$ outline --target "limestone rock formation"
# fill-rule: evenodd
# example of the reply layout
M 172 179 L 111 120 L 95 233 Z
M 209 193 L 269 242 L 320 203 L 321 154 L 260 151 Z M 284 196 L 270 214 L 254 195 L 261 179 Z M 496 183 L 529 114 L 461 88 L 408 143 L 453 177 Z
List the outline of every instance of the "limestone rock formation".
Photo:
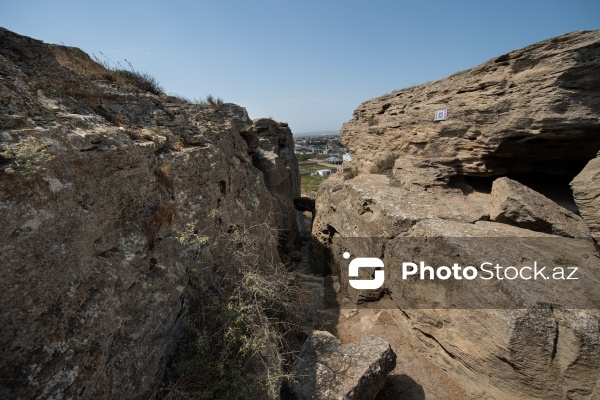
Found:
M 352 119 L 341 128 L 342 141 L 352 153 L 353 162 L 358 163 L 363 171 L 371 171 L 378 160 L 393 152 L 405 157 L 417 157 L 423 159 L 452 159 L 455 175 L 487 176 L 534 172 L 574 176 L 600 150 L 600 137 L 596 134 L 599 122 L 597 111 L 600 107 L 600 31 L 575 32 L 544 41 L 501 56 L 468 70 L 457 73 L 444 79 L 400 90 L 365 102 L 356 109 Z M 434 114 L 437 109 L 447 109 L 447 120 L 434 122 Z
M 315 331 L 305 343 L 292 368 L 292 375 L 290 385 L 291 397 L 300 400 L 332 400 L 336 399 L 359 400 L 373 400 L 384 384 L 388 373 L 395 368 L 396 356 L 388 342 L 374 336 L 368 336 L 363 338 L 357 343 L 342 345 L 339 339 L 325 331 Z
M 393 176 L 403 185 L 409 188 L 415 188 L 419 189 L 438 186 L 447 187 L 451 178 L 457 173 L 453 167 L 454 159 L 425 159 L 414 157 L 399 157 L 395 162 L 392 171 Z
M 281 124 L 273 123 L 284 142 L 285 151 L 279 150 L 277 163 L 289 166 L 269 193 L 265 180 L 273 178 L 252 166 L 252 154 L 262 149 L 249 149 L 245 138 L 264 126 L 252 122 L 243 108 L 230 103 L 220 106 L 194 105 L 169 96 L 152 94 L 120 81 L 78 49 L 45 44 L 0 28 L 0 212 L 2 223 L 0 230 L 0 398 L 148 398 L 156 391 L 182 331 L 182 324 L 187 308 L 185 293 L 189 280 L 190 258 L 177 237 L 190 223 L 197 234 L 215 239 L 220 232 L 264 224 L 266 230 L 283 230 L 293 240 L 295 220 L 278 218 L 294 208 L 292 195 L 297 195 L 293 157 L 288 159 L 290 132 Z M 253 249 L 263 262 L 279 262 L 277 240 L 264 239 Z M 218 248 L 210 256 L 218 259 Z
M 574 238 L 584 238 L 589 236 L 589 229 L 581 217 L 559 206 L 551 200 L 518 182 L 505 177 L 496 179 L 493 183 L 491 194 L 491 204 L 490 217 L 493 221 L 505 223 L 536 231 Z
M 337 330 L 340 338 L 357 340 L 364 335 L 375 334 L 390 342 L 396 353 L 413 359 L 411 363 L 399 363 L 389 381 L 413 381 L 413 389 L 427 398 L 462 399 L 593 399 L 599 396 L 600 356 L 600 294 L 597 283 L 600 278 L 600 255 L 588 232 L 597 233 L 597 157 L 600 146 L 600 80 L 600 31 L 571 33 L 518 50 L 441 80 L 402 90 L 363 103 L 341 130 L 342 140 L 349 148 L 361 173 L 352 178 L 330 177 L 318 191 L 313 231 L 315 257 L 340 278 L 342 315 Z M 349 261 L 343 254 L 354 257 L 378 257 L 384 261 L 385 283 L 377 289 L 359 290 L 349 285 Z M 461 267 L 471 266 L 476 279 L 457 278 L 450 267 L 455 264 Z M 405 276 L 406 262 L 431 267 Z M 437 109 L 448 109 L 447 120 L 432 121 Z M 373 279 L 372 268 L 361 268 L 358 279 Z M 388 177 L 381 173 L 393 158 L 397 158 Z M 489 280 L 480 279 L 491 269 L 495 272 Z M 566 273 L 575 271 L 576 280 L 568 280 Z M 441 390 L 431 376 L 444 383 Z
M 384 176 L 362 174 L 346 182 L 329 181 L 320 189 L 313 232 L 328 249 L 332 257 L 334 273 L 340 276 L 341 290 L 345 297 L 339 304 L 344 309 L 380 308 L 394 316 L 394 323 L 373 333 L 392 343 L 410 343 L 420 363 L 433 363 L 441 369 L 444 378 L 465 391 L 469 397 L 488 396 L 497 399 L 560 399 L 566 394 L 582 393 L 582 398 L 593 398 L 595 383 L 600 372 L 599 324 L 597 279 L 600 272 L 600 258 L 594 244 L 586 239 L 575 239 L 546 234 L 487 220 L 487 208 L 490 204 L 489 195 L 475 192 L 467 195 L 454 191 L 416 191 L 400 186 L 389 186 L 390 179 Z M 421 280 L 401 278 L 401 262 L 424 260 L 436 269 L 441 265 L 477 265 L 478 274 L 483 274 L 479 264 L 485 260 L 507 266 L 546 266 L 546 273 L 556 267 L 578 268 L 576 285 L 566 281 L 550 282 L 541 277 L 538 281 L 506 279 L 489 281 Z M 349 286 L 348 263 L 341 255 L 347 251 L 354 257 L 379 257 L 385 262 L 386 280 L 379 290 L 357 290 Z M 427 378 L 405 364 L 403 369 L 395 370 L 391 376 L 407 376 L 422 384 Z M 352 335 L 357 327 L 348 323 L 341 331 Z M 432 387 L 424 387 L 426 393 L 433 391 Z M 372 279 L 367 273 L 360 278 Z M 406 351 L 394 348 L 398 354 Z
M 591 160 L 581 172 L 575 177 L 571 183 L 574 198 L 582 217 L 586 222 L 590 229 L 594 238 L 600 243 L 600 152 L 597 157 Z

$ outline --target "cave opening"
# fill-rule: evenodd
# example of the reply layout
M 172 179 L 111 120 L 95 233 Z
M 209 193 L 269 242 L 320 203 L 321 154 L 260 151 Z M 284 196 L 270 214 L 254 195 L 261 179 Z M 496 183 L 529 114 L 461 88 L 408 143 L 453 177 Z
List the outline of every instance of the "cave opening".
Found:
M 501 177 L 506 177 L 520 183 L 545 196 L 564 208 L 579 215 L 579 211 L 574 200 L 572 192 L 569 184 L 575 175 L 560 175 L 548 174 L 537 172 L 529 172 L 527 173 L 509 173 L 501 175 L 480 177 L 482 176 L 463 176 L 462 181 L 468 185 L 473 191 L 490 194 L 494 180 Z
M 530 134 L 514 135 L 506 138 L 498 145 L 497 149 L 483 159 L 489 176 L 467 176 L 457 177 L 454 181 L 458 188 L 460 182 L 464 182 L 474 191 L 486 193 L 490 193 L 493 181 L 500 177 L 507 177 L 520 183 L 542 194 L 568 210 L 579 214 L 571 189 L 569 184 L 581 171 L 591 159 L 595 158 L 600 150 L 600 133 L 597 126 L 589 125 L 585 126 L 581 125 L 567 128 L 555 129 L 547 128 L 535 136 Z
M 597 125 L 592 123 L 585 125 L 581 123 L 577 126 L 557 127 L 547 127 L 536 134 L 517 133 L 502 139 L 495 150 L 483 158 L 486 165 L 487 170 L 493 172 L 489 175 L 537 173 L 574 178 L 585 166 L 591 159 L 595 158 L 600 148 L 600 131 Z

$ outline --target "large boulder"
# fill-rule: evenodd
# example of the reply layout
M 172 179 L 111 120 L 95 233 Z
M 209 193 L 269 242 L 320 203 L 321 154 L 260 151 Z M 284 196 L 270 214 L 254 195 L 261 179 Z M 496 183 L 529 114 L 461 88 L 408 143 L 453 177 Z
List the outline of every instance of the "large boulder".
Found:
M 490 218 L 494 221 L 509 224 L 536 231 L 574 238 L 582 238 L 589 237 L 589 229 L 581 217 L 559 206 L 554 202 L 541 194 L 516 181 L 503 177 L 495 180 L 492 187 L 490 202 Z
M 373 400 L 383 386 L 389 372 L 393 370 L 396 364 L 396 355 L 387 342 L 380 338 L 373 336 L 364 337 L 356 343 L 343 345 L 340 340 L 328 332 L 324 331 L 315 331 L 305 343 L 292 368 L 292 377 L 289 386 L 291 397 L 300 400 Z
M 600 152 L 597 157 L 591 160 L 581 172 L 575 177 L 571 183 L 571 187 L 573 191 L 573 195 L 582 217 L 589 227 L 595 240 L 600 243 Z

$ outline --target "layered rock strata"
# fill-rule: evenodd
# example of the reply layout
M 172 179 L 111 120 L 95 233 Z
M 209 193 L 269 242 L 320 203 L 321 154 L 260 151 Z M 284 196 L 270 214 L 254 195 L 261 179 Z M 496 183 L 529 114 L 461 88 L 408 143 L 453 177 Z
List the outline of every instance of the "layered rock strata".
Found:
M 598 133 L 600 98 L 600 31 L 575 32 L 544 41 L 498 57 L 471 69 L 457 73 L 447 78 L 400 90 L 365 102 L 355 110 L 352 120 L 343 125 L 341 133 L 343 143 L 350 149 L 353 158 L 363 171 L 375 171 L 377 162 L 389 153 L 397 153 L 403 157 L 416 157 L 421 160 L 445 165 L 453 170 L 453 175 L 489 176 L 533 172 L 575 176 L 600 148 L 600 137 Z M 434 121 L 435 110 L 447 109 L 447 120 Z
M 341 130 L 342 140 L 353 154 L 351 166 L 361 172 L 353 178 L 333 177 L 319 188 L 313 229 L 315 260 L 323 260 L 322 268 L 340 276 L 340 322 L 337 329 L 342 339 L 356 341 L 363 335 L 376 334 L 389 341 L 401 360 L 412 359 L 412 363 L 399 363 L 390 381 L 412 382 L 410 392 L 426 398 L 472 399 L 593 399 L 599 396 L 600 356 L 600 293 L 597 286 L 600 275 L 600 256 L 593 238 L 597 231 L 596 155 L 600 147 L 600 80 L 600 31 L 571 33 L 503 55 L 474 68 L 437 81 L 394 92 L 363 103 Z M 348 276 L 349 260 L 358 257 L 377 257 L 384 261 L 385 280 L 381 288 L 355 290 L 349 279 L 374 280 L 373 268 L 361 268 L 358 277 Z M 483 277 L 487 268 L 511 273 L 485 281 L 456 278 L 449 267 L 455 263 Z M 434 122 L 435 111 L 446 109 L 447 119 Z M 523 273 L 544 266 L 545 276 Z M 576 280 L 567 281 L 568 273 L 577 269 Z

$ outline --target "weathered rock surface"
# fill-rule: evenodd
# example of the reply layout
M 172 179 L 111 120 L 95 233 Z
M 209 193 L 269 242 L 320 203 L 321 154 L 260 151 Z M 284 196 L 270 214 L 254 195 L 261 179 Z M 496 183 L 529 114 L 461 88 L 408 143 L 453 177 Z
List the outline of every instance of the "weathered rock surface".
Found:
M 600 137 L 597 133 L 600 122 L 597 110 L 600 106 L 600 31 L 570 33 L 511 52 L 473 68 L 440 80 L 397 91 L 365 102 L 356 109 L 352 119 L 341 128 L 342 141 L 352 152 L 353 162 L 361 166 L 362 171 L 370 171 L 378 160 L 393 152 L 403 156 L 427 159 L 454 158 L 455 175 L 487 176 L 531 172 L 575 175 L 600 150 Z M 448 109 L 448 120 L 434 122 L 435 109 Z
M 600 313 L 594 309 L 599 301 L 597 281 L 600 270 L 600 258 L 591 241 L 546 234 L 485 220 L 490 195 L 475 192 L 465 195 L 456 191 L 416 191 L 402 186 L 388 186 L 391 181 L 386 176 L 362 174 L 346 182 L 329 181 L 321 187 L 317 201 L 317 213 L 313 232 L 333 256 L 334 273 L 339 274 L 343 297 L 339 306 L 345 309 L 366 308 L 384 309 L 393 316 L 394 323 L 374 331 L 365 328 L 364 332 L 380 335 L 391 343 L 409 343 L 417 363 L 431 369 L 431 363 L 440 369 L 446 387 L 458 386 L 468 394 L 466 398 L 523 399 L 559 399 L 577 394 L 586 399 L 593 398 L 600 367 L 600 339 L 598 332 Z M 551 284 L 545 281 L 501 280 L 488 282 L 403 280 L 400 275 L 402 261 L 426 260 L 429 265 L 474 265 L 473 260 L 498 262 L 516 266 L 531 265 L 534 261 L 549 268 L 579 266 L 577 287 L 565 281 Z M 377 256 L 385 262 L 386 279 L 383 288 L 374 291 L 357 290 L 348 286 L 347 263 L 341 255 L 347 250 L 355 257 Z M 440 390 L 425 386 L 436 384 L 407 364 L 401 364 L 391 376 L 406 376 L 423 386 L 425 394 Z M 341 321 L 338 332 L 358 338 L 357 327 L 353 323 Z M 457 394 L 453 399 L 465 398 L 458 389 Z M 407 350 L 395 349 L 398 354 Z
M 333 400 L 350 399 L 361 400 L 374 399 L 384 384 L 387 376 L 394 368 L 396 364 L 396 355 L 387 342 L 375 336 L 368 336 L 355 343 L 343 345 L 337 338 L 328 332 L 322 331 L 315 331 L 305 343 L 292 368 L 292 380 L 289 385 L 293 397 L 299 400 Z
M 414 361 L 400 364 L 391 374 L 390 391 L 395 381 L 410 382 L 414 398 L 475 399 L 594 399 L 599 396 L 600 356 L 600 290 L 600 256 L 576 210 L 594 233 L 597 210 L 595 157 L 600 147 L 598 110 L 600 106 L 600 31 L 571 33 L 515 51 L 442 80 L 404 89 L 363 103 L 341 130 L 342 141 L 349 147 L 361 173 L 350 180 L 332 177 L 319 187 L 313 230 L 315 257 L 340 277 L 340 321 L 337 332 L 343 340 L 354 340 L 373 333 L 389 341 L 396 352 Z M 378 257 L 384 261 L 385 280 L 381 289 L 359 290 L 350 287 L 345 251 L 353 257 Z M 479 277 L 484 275 L 484 261 L 510 274 L 489 280 L 441 279 L 445 266 L 473 266 Z M 418 275 L 402 277 L 403 262 L 421 262 L 433 268 L 420 279 Z M 390 177 L 373 174 L 393 152 L 397 157 Z M 448 108 L 448 120 L 434 123 L 434 110 Z M 373 279 L 372 269 L 361 268 L 359 279 Z M 534 267 L 545 268 L 545 276 L 527 274 Z M 567 280 L 567 275 L 577 267 L 576 280 Z M 572 181 L 576 206 L 566 182 Z M 436 387 L 432 375 L 442 383 L 442 389 Z M 589 161 L 588 167 L 573 179 Z
M 597 343 L 591 340 L 598 326 L 596 321 L 574 310 L 426 310 L 382 308 L 376 309 L 352 309 L 349 304 L 343 311 L 337 329 L 343 341 L 355 341 L 366 335 L 377 335 L 389 342 L 398 356 L 397 367 L 389 376 L 381 398 L 453 400 L 476 399 L 557 399 L 572 398 L 595 399 L 598 395 L 597 386 L 598 372 L 590 367 L 596 360 L 588 355 L 588 349 L 597 349 Z M 579 353 L 580 360 L 570 358 Z M 564 376 L 556 379 L 562 369 Z
M 490 217 L 493 221 L 509 224 L 536 231 L 562 236 L 577 238 L 584 238 L 589 237 L 589 229 L 581 217 L 559 206 L 551 200 L 539 193 L 518 182 L 505 177 L 494 180 L 490 198 L 491 202 Z
M 316 239 L 326 241 L 326 236 L 337 232 L 352 237 L 392 237 L 400 232 L 407 233 L 415 223 L 423 219 L 439 218 L 470 223 L 480 220 L 489 219 L 489 196 L 482 193 L 475 192 L 465 195 L 459 190 L 416 191 L 411 185 L 398 185 L 387 176 L 374 174 L 362 174 L 345 182 L 337 177 L 329 178 L 326 185 L 322 186 L 316 201 L 317 218 L 313 227 L 313 234 Z
M 174 351 L 186 311 L 185 295 L 190 260 L 176 236 L 190 222 L 200 234 L 213 238 L 224 230 L 263 224 L 293 234 L 294 225 L 286 225 L 290 220 L 277 219 L 285 202 L 281 191 L 271 195 L 264 181 L 265 175 L 252 166 L 251 151 L 243 137 L 253 134 L 255 127 L 244 109 L 231 103 L 218 107 L 193 105 L 163 95 L 159 96 L 115 83 L 103 68 L 78 49 L 45 44 L 0 28 L 0 213 L 2 221 L 0 235 L 0 398 L 148 398 L 153 394 Z M 278 262 L 277 239 L 261 241 L 255 250 L 263 261 Z M 294 169 L 293 161 L 280 152 L 279 160 Z M 296 187 L 281 176 L 279 186 Z M 286 170 L 288 179 L 293 179 L 294 171 Z M 291 195 L 287 206 L 294 208 Z
M 447 187 L 450 181 L 450 178 L 456 175 L 456 171 L 452 164 L 456 161 L 453 159 L 425 159 L 414 157 L 401 157 L 396 160 L 391 174 L 402 184 L 408 188 L 414 188 L 415 185 L 419 189 L 438 186 Z
M 280 238 L 282 246 L 288 252 L 292 251 L 295 242 L 298 236 L 297 215 L 293 200 L 300 196 L 300 180 L 298 164 L 294 151 L 294 145 L 292 133 L 287 123 L 280 123 L 267 118 L 253 120 L 253 128 L 251 132 L 244 135 L 249 145 L 256 142 L 259 147 L 248 148 L 252 155 L 253 165 L 263 172 L 265 184 L 277 201 L 279 206 L 276 210 L 272 210 L 280 228 Z M 255 136 L 257 141 L 253 140 Z
M 591 160 L 581 172 L 575 177 L 571 183 L 571 187 L 573 191 L 573 195 L 582 217 L 589 227 L 595 240 L 600 244 L 600 152 L 597 157 Z

